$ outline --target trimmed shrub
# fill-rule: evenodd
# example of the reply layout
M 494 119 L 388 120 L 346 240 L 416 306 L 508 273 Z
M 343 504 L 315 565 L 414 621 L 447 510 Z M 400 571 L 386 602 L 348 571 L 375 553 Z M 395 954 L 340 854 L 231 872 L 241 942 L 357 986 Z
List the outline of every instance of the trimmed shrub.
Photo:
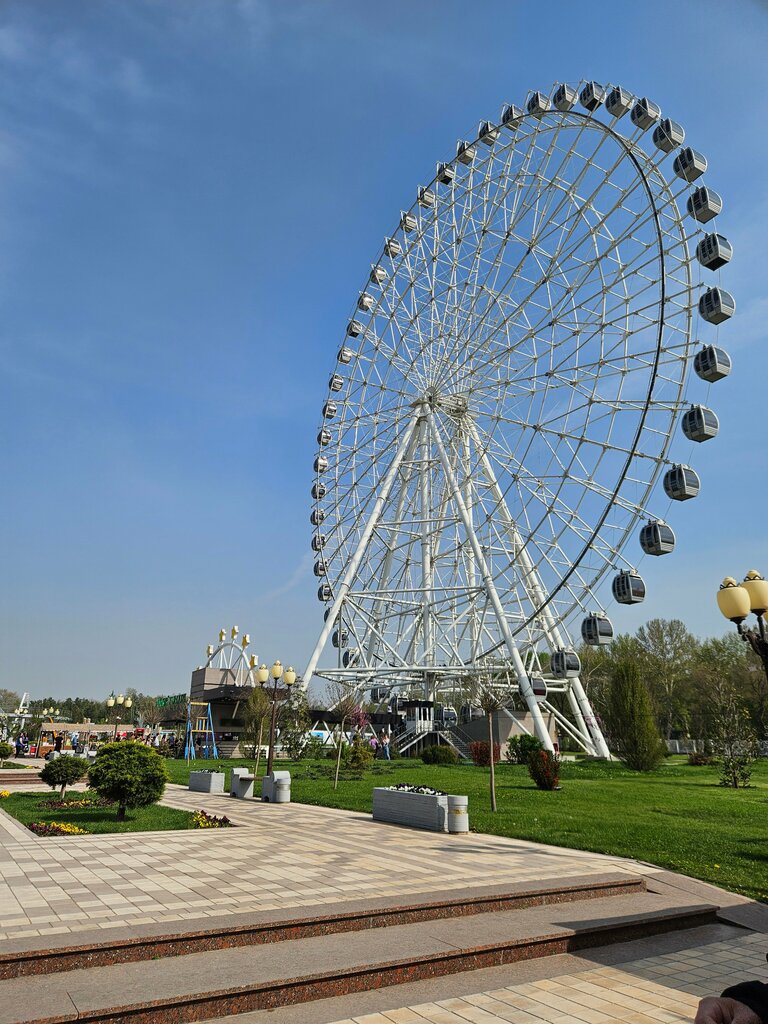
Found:
M 486 741 L 474 741 L 469 744 L 470 755 L 474 764 L 481 767 L 490 767 L 490 744 Z M 499 763 L 501 756 L 501 747 L 500 743 L 494 743 L 493 755 L 495 764 Z
M 12 756 L 14 752 L 14 745 L 5 741 L 0 741 L 0 767 L 4 767 L 4 761 Z
M 354 738 L 349 753 L 348 763 L 350 768 L 359 770 L 363 770 L 369 767 L 372 763 L 374 759 L 374 749 L 358 733 Z
M 168 778 L 164 759 L 153 749 L 142 744 L 130 741 L 121 741 L 108 744 L 99 749 L 95 761 L 88 770 L 89 786 L 98 792 L 100 796 L 118 804 L 117 820 L 125 820 L 127 808 L 137 808 L 151 805 L 162 797 Z
M 688 753 L 687 757 L 689 765 L 696 766 L 706 766 L 714 764 L 715 759 L 713 754 L 704 752 L 693 751 Z
M 537 737 L 526 734 L 511 736 L 508 741 L 505 756 L 510 763 L 519 764 L 528 764 L 528 759 L 530 754 L 543 749 L 543 745 Z
M 421 758 L 424 764 L 441 765 L 454 765 L 458 763 L 458 755 L 454 748 L 446 744 L 432 744 L 424 749 L 421 754 Z
M 67 786 L 82 780 L 88 771 L 88 765 L 86 761 L 70 754 L 66 754 L 47 762 L 40 772 L 40 779 L 52 788 L 60 787 L 60 797 L 64 797 Z
M 666 746 L 660 737 L 654 716 L 650 695 L 641 678 L 637 661 L 629 657 L 618 657 L 612 666 L 608 698 L 607 717 L 610 737 L 617 754 L 628 768 L 638 771 L 649 771 L 657 769 L 667 754 Z
M 554 790 L 559 788 L 560 758 L 555 754 L 544 749 L 539 749 L 530 753 L 527 763 L 529 775 L 540 790 Z

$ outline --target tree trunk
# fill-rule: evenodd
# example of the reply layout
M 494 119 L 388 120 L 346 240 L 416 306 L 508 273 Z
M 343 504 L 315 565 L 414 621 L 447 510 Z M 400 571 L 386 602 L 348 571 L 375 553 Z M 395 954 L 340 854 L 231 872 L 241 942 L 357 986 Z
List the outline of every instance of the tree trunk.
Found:
M 493 711 L 488 712 L 489 733 L 490 791 L 491 808 L 492 812 L 496 812 L 497 808 L 495 786 L 494 742 L 493 719 Z
M 118 808 L 117 817 L 117 821 L 124 821 L 126 817 L 127 805 L 123 804 L 119 804 Z
M 257 750 L 256 754 L 255 775 L 258 775 L 260 760 L 262 743 L 263 733 L 263 726 L 264 722 L 263 717 L 260 721 Z
M 61 786 L 60 793 L 60 799 L 64 799 L 66 788 L 66 783 Z
M 340 730 L 340 734 L 338 746 L 336 767 L 334 785 L 334 790 L 337 789 L 342 749 L 342 745 L 344 740 L 344 729 L 345 719 L 342 719 Z

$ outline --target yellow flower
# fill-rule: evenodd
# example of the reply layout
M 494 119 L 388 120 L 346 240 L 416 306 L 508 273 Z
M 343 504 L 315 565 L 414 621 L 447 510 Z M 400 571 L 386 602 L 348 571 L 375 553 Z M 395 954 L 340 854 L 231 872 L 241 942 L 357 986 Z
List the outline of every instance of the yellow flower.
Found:
M 720 867 L 720 865 L 718 864 L 714 864 L 714 868 L 717 869 L 721 868 Z
M 0 799 L 4 799 L 10 796 L 10 791 L 6 790 L 2 790 L 1 792 L 0 790 Z

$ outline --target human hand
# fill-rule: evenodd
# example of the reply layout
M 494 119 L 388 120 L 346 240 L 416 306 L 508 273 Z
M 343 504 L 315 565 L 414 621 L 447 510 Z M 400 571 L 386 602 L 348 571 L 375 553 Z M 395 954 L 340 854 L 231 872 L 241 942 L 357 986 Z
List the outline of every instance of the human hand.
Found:
M 732 998 L 714 997 L 707 997 L 700 1001 L 695 1018 L 694 1024 L 762 1024 L 761 1019 L 754 1011 L 744 1004 Z

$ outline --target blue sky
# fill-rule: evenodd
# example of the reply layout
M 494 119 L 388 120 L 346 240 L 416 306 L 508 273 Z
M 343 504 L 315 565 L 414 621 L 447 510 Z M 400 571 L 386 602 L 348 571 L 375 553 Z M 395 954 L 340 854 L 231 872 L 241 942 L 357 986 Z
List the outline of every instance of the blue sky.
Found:
M 652 615 L 680 616 L 700 635 L 724 631 L 713 596 L 722 575 L 767 567 L 765 445 L 768 187 L 766 130 L 768 6 L 748 0 L 593 4 L 390 0 L 388 4 L 286 0 L 6 0 L 0 11 L 0 326 L 2 454 L 0 685 L 37 694 L 103 694 L 132 685 L 149 692 L 181 692 L 220 626 L 236 623 L 250 632 L 258 655 L 303 667 L 323 620 L 308 555 L 311 469 L 319 410 L 347 315 L 380 242 L 439 158 L 452 157 L 455 140 L 531 89 L 586 77 L 615 82 L 655 99 L 710 159 L 707 181 L 726 197 L 720 224 L 737 249 L 726 279 L 740 304 L 737 317 L 720 332 L 735 361 L 733 375 L 711 392 L 722 434 L 696 453 L 703 493 L 676 511 L 677 551 L 648 567 L 646 604 L 613 616 L 618 629 L 633 629 Z

